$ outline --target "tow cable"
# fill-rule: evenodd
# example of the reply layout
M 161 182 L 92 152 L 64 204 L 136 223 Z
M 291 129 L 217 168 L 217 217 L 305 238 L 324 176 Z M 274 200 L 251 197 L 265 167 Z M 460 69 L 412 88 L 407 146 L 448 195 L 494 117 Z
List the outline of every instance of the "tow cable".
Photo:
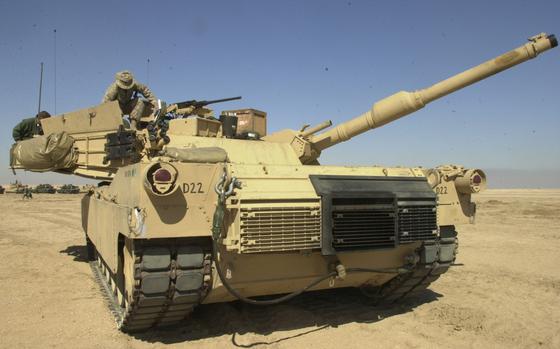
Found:
M 233 194 L 234 189 L 241 188 L 241 183 L 234 176 L 229 184 L 226 184 L 227 178 L 227 174 L 224 168 L 224 172 L 220 180 L 215 187 L 215 191 L 218 195 L 218 199 L 215 212 L 213 216 L 212 235 L 212 239 L 213 257 L 217 273 L 227 291 L 236 298 L 241 301 L 249 304 L 262 306 L 279 304 L 292 299 L 296 297 L 325 280 L 331 278 L 337 278 L 344 279 L 347 273 L 376 273 L 399 274 L 405 274 L 411 272 L 411 266 L 405 266 L 397 268 L 384 268 L 380 269 L 362 268 L 350 268 L 346 269 L 342 264 L 338 263 L 333 271 L 319 277 L 303 288 L 283 296 L 268 300 L 257 300 L 243 296 L 230 285 L 223 273 L 221 269 L 218 257 L 218 241 L 222 232 L 223 223 L 225 215 L 225 203 L 227 198 Z

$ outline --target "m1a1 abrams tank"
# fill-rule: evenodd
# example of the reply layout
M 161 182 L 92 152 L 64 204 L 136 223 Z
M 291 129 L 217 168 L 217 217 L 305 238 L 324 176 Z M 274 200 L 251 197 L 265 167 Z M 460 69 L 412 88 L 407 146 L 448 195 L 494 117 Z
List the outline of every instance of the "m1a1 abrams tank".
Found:
M 89 192 L 82 200 L 83 226 L 94 272 L 106 291 L 119 328 L 125 331 L 138 331 L 183 321 L 197 304 L 238 300 L 259 305 L 275 304 L 292 298 L 305 291 L 341 287 L 361 287 L 379 302 L 395 302 L 424 289 L 449 269 L 457 251 L 457 225 L 471 222 L 476 211 L 470 196 L 486 188 L 484 171 L 448 165 L 432 169 L 413 168 L 320 166 L 318 160 L 323 150 L 406 115 L 445 95 L 528 60 L 557 45 L 554 35 L 539 34 L 522 46 L 430 87 L 412 92 L 399 92 L 376 103 L 365 113 L 328 130 L 330 121 L 314 127 L 266 134 L 266 114 L 251 110 L 227 111 L 219 121 L 188 114 L 206 114 L 201 105 L 185 104 L 163 105 L 152 114 L 146 115 L 136 130 L 124 128 L 118 104 L 114 102 L 42 120 L 45 137 L 17 143 L 12 149 L 12 167 L 39 171 L 57 171 L 102 180 L 100 186 Z M 39 160 L 28 157 L 37 145 L 46 150 Z M 265 300 L 253 298 L 262 295 L 275 296 Z
M 80 188 L 78 186 L 70 184 L 65 184 L 56 190 L 57 193 L 64 194 L 77 194 L 80 192 Z
M 52 194 L 56 193 L 56 189 L 50 184 L 38 184 L 33 190 L 34 193 L 41 193 Z

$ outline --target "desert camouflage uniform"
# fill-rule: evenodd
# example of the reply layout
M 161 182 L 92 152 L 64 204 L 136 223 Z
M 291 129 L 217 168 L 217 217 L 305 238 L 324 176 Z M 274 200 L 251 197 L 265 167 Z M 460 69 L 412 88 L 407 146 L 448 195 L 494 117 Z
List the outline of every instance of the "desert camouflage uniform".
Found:
M 102 101 L 103 103 L 118 100 L 123 115 L 129 115 L 132 122 L 133 121 L 138 121 L 142 115 L 144 110 L 144 102 L 138 98 L 138 94 L 140 94 L 147 99 L 149 103 L 156 107 L 157 103 L 157 99 L 155 96 L 147 86 L 132 79 L 132 84 L 125 89 L 118 86 L 117 82 L 112 83 L 107 90 Z

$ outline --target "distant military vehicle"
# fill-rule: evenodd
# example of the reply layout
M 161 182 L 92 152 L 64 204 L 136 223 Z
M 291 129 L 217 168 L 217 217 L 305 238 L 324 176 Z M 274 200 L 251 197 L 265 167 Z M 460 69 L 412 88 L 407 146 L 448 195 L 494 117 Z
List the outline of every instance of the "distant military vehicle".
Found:
M 66 184 L 57 189 L 57 193 L 64 194 L 77 194 L 80 192 L 80 188 L 78 186 L 70 184 Z
M 21 186 L 16 186 L 13 190 L 14 193 L 21 194 L 25 193 L 26 189 L 30 187 L 27 185 L 19 185 Z
M 0 194 L 4 194 L 5 192 L 5 188 L 4 187 L 0 185 Z
M 52 194 L 56 193 L 56 190 L 52 185 L 48 184 L 39 184 L 33 189 L 33 193 L 45 193 Z
M 23 189 L 25 186 L 17 180 L 15 182 L 11 182 L 5 189 L 5 193 L 23 193 Z
M 470 197 L 486 188 L 484 171 L 448 165 L 432 169 L 396 167 L 320 166 L 318 160 L 322 151 L 359 134 L 386 124 L 424 107 L 427 103 L 528 60 L 557 45 L 556 37 L 542 33 L 522 46 L 427 88 L 411 92 L 401 91 L 376 103 L 365 113 L 328 130 L 331 123 L 266 134 L 266 113 L 251 109 L 224 111 L 219 121 L 208 117 L 207 103 L 178 103 L 168 106 L 163 104 L 141 120 L 138 129 L 124 129 L 118 103 L 112 102 L 41 121 L 46 136 L 16 143 L 12 149 L 13 167 L 37 171 L 54 171 L 103 180 L 99 187 L 85 195 L 82 202 L 83 226 L 94 272 L 106 291 L 119 328 L 126 331 L 136 331 L 181 322 L 197 304 L 236 300 L 261 305 L 276 304 L 310 290 L 344 287 L 360 287 L 377 301 L 392 303 L 424 289 L 452 266 L 457 252 L 457 225 L 468 223 L 474 218 L 476 208 Z M 272 299 L 254 299 L 264 295 L 282 295 Z

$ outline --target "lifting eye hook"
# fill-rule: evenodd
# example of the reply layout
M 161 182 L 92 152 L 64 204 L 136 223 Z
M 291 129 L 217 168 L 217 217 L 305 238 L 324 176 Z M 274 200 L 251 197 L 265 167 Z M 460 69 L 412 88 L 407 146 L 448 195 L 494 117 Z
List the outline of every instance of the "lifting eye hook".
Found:
M 227 182 L 227 174 L 225 170 L 221 177 L 220 181 L 216 184 L 215 188 L 214 188 L 219 197 L 220 202 L 224 203 L 227 198 L 233 194 L 234 189 L 241 189 L 241 182 L 237 180 L 234 176 L 228 184 Z

